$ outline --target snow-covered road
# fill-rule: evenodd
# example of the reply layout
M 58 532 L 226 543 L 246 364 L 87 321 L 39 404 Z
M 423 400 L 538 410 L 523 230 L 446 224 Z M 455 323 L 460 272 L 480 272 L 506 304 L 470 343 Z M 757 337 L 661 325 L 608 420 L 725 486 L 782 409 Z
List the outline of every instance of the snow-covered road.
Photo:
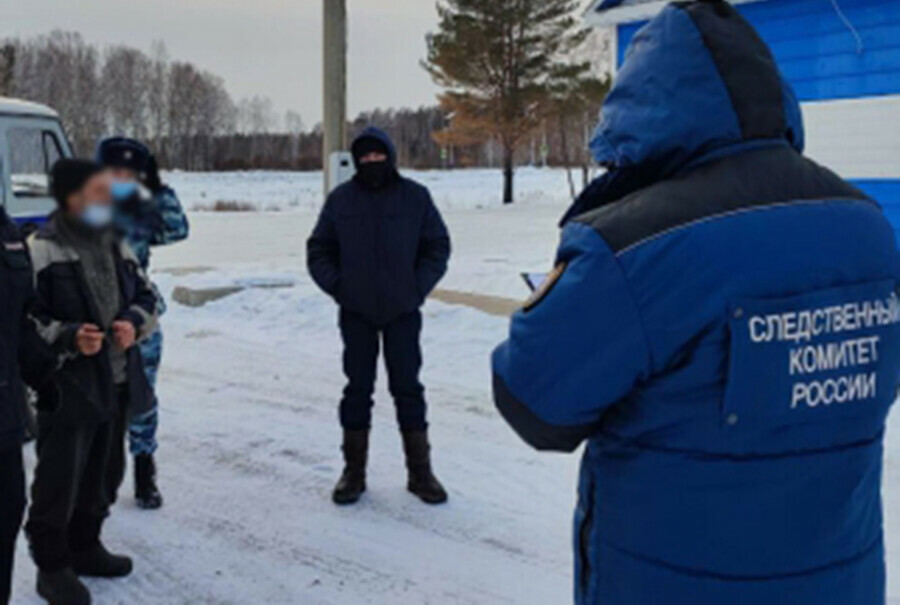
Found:
M 130 479 L 108 525 L 108 544 L 136 557 L 136 572 L 124 581 L 90 581 L 96 603 L 151 604 L 211 603 L 342 604 L 371 603 L 559 604 L 571 602 L 570 517 L 574 505 L 577 456 L 539 455 L 520 443 L 492 409 L 487 357 L 492 347 L 505 336 L 506 320 L 430 300 L 426 307 L 424 343 L 436 469 L 452 495 L 449 505 L 430 509 L 405 492 L 401 450 L 389 397 L 380 385 L 372 449 L 369 491 L 358 506 L 338 509 L 328 498 L 341 467 L 335 405 L 342 387 L 335 308 L 305 276 L 304 243 L 316 216 L 313 207 L 272 184 L 272 199 L 289 199 L 278 212 L 192 213 L 193 239 L 156 253 L 154 277 L 167 295 L 177 284 L 224 283 L 238 277 L 291 276 L 296 282 L 293 288 L 249 290 L 198 309 L 172 305 L 165 321 L 167 343 L 159 393 L 163 402 L 159 477 L 167 500 L 163 510 L 149 514 L 133 507 Z M 566 203 L 563 175 L 552 172 L 525 177 L 527 203 L 504 209 L 471 196 L 466 204 L 447 203 L 453 189 L 467 190 L 469 177 L 455 185 L 448 175 L 434 174 L 436 193 L 455 238 L 455 261 L 442 287 L 512 297 L 526 296 L 517 272 L 547 268 L 557 241 L 555 222 Z M 895 413 L 887 455 L 886 494 L 893 605 L 900 605 L 900 424 Z M 205 199 L 225 199 L 230 177 L 178 175 L 191 208 Z M 35 604 L 34 571 L 22 539 L 19 546 L 14 603 Z M 254 188 L 244 183 L 240 198 L 251 196 Z M 544 189 L 561 193 L 542 197 Z

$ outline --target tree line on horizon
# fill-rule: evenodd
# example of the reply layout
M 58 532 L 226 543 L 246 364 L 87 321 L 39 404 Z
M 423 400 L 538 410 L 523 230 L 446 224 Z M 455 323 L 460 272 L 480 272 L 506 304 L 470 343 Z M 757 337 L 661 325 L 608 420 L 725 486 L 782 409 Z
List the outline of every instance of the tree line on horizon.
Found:
M 591 159 L 584 152 L 609 80 L 592 76 L 592 64 L 583 53 L 602 54 L 588 34 L 575 26 L 575 0 L 516 0 L 517 10 L 505 14 L 489 7 L 509 4 L 510 0 L 443 0 L 438 6 L 441 15 L 440 32 L 428 36 L 428 58 L 422 64 L 447 90 L 433 107 L 365 110 L 348 124 L 350 138 L 367 126 L 382 127 L 395 141 L 401 166 L 412 168 L 502 167 L 507 176 L 504 197 L 512 198 L 512 168 L 520 164 L 579 167 L 586 183 Z M 319 170 L 322 165 L 322 132 L 320 123 L 308 128 L 298 112 L 290 110 L 279 116 L 271 100 L 263 96 L 234 100 L 222 78 L 189 62 L 171 59 L 164 43 L 154 42 L 149 52 L 121 44 L 103 47 L 88 42 L 77 32 L 55 31 L 45 35 L 0 40 L 0 94 L 46 104 L 58 111 L 77 154 L 90 156 L 101 138 L 120 134 L 148 141 L 166 168 L 199 171 L 268 169 L 285 170 Z M 519 34 L 496 43 L 472 47 L 473 40 L 515 29 Z M 463 65 L 465 58 L 496 63 L 497 69 L 473 70 Z M 573 196 L 577 185 L 569 172 Z

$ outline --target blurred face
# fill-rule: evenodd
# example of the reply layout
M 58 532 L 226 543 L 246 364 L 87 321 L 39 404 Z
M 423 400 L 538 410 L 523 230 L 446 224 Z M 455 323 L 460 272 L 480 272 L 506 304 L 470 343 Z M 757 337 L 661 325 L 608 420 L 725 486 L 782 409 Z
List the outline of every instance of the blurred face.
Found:
M 113 182 L 138 182 L 138 176 L 136 172 L 130 169 L 121 167 L 113 167 L 108 170 Z
M 385 162 L 388 160 L 387 154 L 379 152 L 371 152 L 359 158 L 359 163 L 362 165 L 374 163 Z
M 111 180 L 111 190 L 113 199 L 117 202 L 125 201 L 133 198 L 138 194 L 139 182 L 138 174 L 133 170 L 127 168 L 117 167 L 113 167 L 109 169 L 109 173 Z
M 71 219 L 83 222 L 92 227 L 102 227 L 106 221 L 105 217 L 112 205 L 111 184 L 111 177 L 106 171 L 92 176 L 80 190 L 70 195 L 67 200 L 66 213 Z

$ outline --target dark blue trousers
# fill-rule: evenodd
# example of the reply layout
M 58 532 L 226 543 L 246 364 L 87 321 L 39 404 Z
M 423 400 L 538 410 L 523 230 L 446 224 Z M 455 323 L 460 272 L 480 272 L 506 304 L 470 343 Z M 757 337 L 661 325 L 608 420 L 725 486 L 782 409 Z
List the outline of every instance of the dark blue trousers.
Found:
M 421 431 L 427 428 L 424 389 L 418 378 L 422 363 L 420 340 L 422 317 L 419 311 L 407 314 L 384 326 L 376 326 L 361 315 L 341 310 L 340 317 L 340 328 L 344 344 L 343 367 L 348 381 L 340 407 L 340 420 L 344 430 L 364 430 L 370 428 L 379 353 L 382 345 L 387 372 L 389 389 L 395 403 L 397 418 L 401 431 Z

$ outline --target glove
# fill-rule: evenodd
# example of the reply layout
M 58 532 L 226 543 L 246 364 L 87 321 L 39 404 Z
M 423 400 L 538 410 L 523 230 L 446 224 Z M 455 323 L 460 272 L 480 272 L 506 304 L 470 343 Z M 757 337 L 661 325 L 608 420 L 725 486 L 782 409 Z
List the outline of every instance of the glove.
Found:
M 161 190 L 164 186 L 160 177 L 158 164 L 154 155 L 150 155 L 147 161 L 147 166 L 142 179 L 143 185 L 152 192 L 155 193 Z

